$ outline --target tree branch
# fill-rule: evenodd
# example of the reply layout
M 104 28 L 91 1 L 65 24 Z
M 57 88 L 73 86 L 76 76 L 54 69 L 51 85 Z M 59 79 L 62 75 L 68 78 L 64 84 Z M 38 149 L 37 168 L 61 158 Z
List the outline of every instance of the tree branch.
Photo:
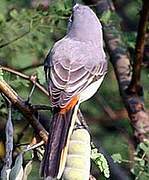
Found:
M 1 69 L 5 71 L 9 72 L 18 76 L 24 79 L 29 81 L 37 86 L 39 90 L 45 94 L 47 96 L 49 96 L 49 93 L 48 92 L 44 87 L 34 80 L 35 79 L 31 77 L 33 76 L 29 76 L 25 74 L 20 72 L 8 67 L 0 66 Z
M 141 66 L 143 58 L 144 51 L 145 37 L 147 26 L 148 21 L 149 17 L 149 1 L 147 0 L 143 0 L 143 6 L 141 11 L 141 15 L 139 23 L 137 37 L 135 51 L 135 56 L 133 66 L 133 70 L 132 79 L 129 87 L 129 91 L 133 93 L 139 93 L 141 84 L 140 82 L 141 72 Z
M 48 137 L 48 133 L 47 132 L 37 119 L 32 111 L 30 106 L 26 104 L 25 103 L 17 94 L 4 80 L 0 80 L 0 89 L 1 93 L 2 93 L 10 100 L 13 105 L 19 109 L 29 122 L 35 130 L 44 141 L 45 142 L 47 142 Z

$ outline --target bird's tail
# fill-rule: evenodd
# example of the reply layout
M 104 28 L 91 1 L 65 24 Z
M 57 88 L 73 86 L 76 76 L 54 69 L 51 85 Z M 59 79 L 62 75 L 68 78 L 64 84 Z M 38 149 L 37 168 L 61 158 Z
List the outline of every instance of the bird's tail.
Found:
M 51 130 L 48 141 L 46 149 L 42 167 L 41 175 L 48 179 L 56 178 L 58 179 L 61 177 L 65 166 L 68 148 L 69 140 L 72 133 L 75 122 L 76 115 L 77 113 L 78 106 L 77 104 L 72 108 L 70 108 L 65 111 L 55 112 L 53 114 L 52 121 Z

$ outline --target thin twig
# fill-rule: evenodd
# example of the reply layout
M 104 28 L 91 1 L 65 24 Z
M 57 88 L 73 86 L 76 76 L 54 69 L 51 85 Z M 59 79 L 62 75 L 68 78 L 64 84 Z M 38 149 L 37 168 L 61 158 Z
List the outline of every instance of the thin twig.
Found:
M 35 83 L 34 83 L 30 92 L 28 96 L 27 103 L 30 103 L 31 99 L 32 96 L 36 86 L 36 81 L 37 77 L 35 77 L 36 79 L 35 78 Z
M 44 141 L 40 141 L 39 143 L 32 145 L 33 146 L 28 145 L 27 148 L 26 148 L 22 151 L 25 152 L 32 150 L 41 146 L 44 145 L 45 142 Z
M 0 68 L 5 71 L 9 72 L 18 76 L 26 80 L 27 80 L 36 85 L 36 87 L 39 87 L 37 88 L 47 96 L 49 96 L 49 94 L 47 90 L 41 85 L 37 82 L 35 82 L 32 78 L 32 76 L 29 76 L 25 74 L 11 68 L 2 66 Z
M 7 46 L 13 43 L 18 40 L 19 40 L 29 33 L 30 32 L 30 28 L 28 31 L 13 39 L 1 45 L 0 44 L 0 48 L 6 47 Z
M 133 70 L 132 79 L 129 87 L 129 91 L 134 93 L 138 93 L 140 89 L 140 84 L 141 70 L 141 66 L 143 58 L 144 50 L 145 41 L 145 37 L 147 26 L 148 21 L 149 17 L 149 1 L 147 0 L 143 0 L 143 6 L 141 11 L 141 15 L 138 28 L 138 33 L 136 41 L 135 54 L 135 56 L 133 66 Z

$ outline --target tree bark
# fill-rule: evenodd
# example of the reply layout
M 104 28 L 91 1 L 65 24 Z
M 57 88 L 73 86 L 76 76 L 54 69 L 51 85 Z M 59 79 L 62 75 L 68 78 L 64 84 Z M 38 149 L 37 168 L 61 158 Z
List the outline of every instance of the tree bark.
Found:
M 118 83 L 121 97 L 122 97 L 123 101 L 128 112 L 129 117 L 133 128 L 134 130 L 134 135 L 138 143 L 139 142 L 149 138 L 149 116 L 145 109 L 145 107 L 143 99 L 143 90 L 144 89 L 140 88 L 140 93 L 131 93 L 127 90 L 131 82 L 132 76 L 132 68 L 127 50 L 127 48 L 123 42 L 121 36 L 122 32 L 120 32 L 118 25 L 120 25 L 120 21 L 115 23 L 112 21 L 108 21 L 110 22 L 102 22 L 104 33 L 104 38 L 106 46 L 106 48 L 110 56 L 110 60 L 113 66 Z M 114 7 L 112 1 L 108 0 L 100 0 L 96 6 L 96 10 L 100 17 L 103 13 L 110 11 L 111 11 L 116 14 L 114 11 Z M 88 1 L 88 2 L 92 3 L 92 0 Z

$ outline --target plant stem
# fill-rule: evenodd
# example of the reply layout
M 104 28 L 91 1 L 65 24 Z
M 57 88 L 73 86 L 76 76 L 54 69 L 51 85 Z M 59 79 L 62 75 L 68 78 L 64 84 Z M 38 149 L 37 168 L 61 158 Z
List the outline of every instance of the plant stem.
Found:
M 11 68 L 2 66 L 0 68 L 5 71 L 9 72 L 18 76 L 24 79 L 29 81 L 37 86 L 39 90 L 43 92 L 46 96 L 49 96 L 49 94 L 47 90 L 41 85 L 37 82 L 34 81 L 32 77 L 33 76 L 29 76 L 25 74 Z

